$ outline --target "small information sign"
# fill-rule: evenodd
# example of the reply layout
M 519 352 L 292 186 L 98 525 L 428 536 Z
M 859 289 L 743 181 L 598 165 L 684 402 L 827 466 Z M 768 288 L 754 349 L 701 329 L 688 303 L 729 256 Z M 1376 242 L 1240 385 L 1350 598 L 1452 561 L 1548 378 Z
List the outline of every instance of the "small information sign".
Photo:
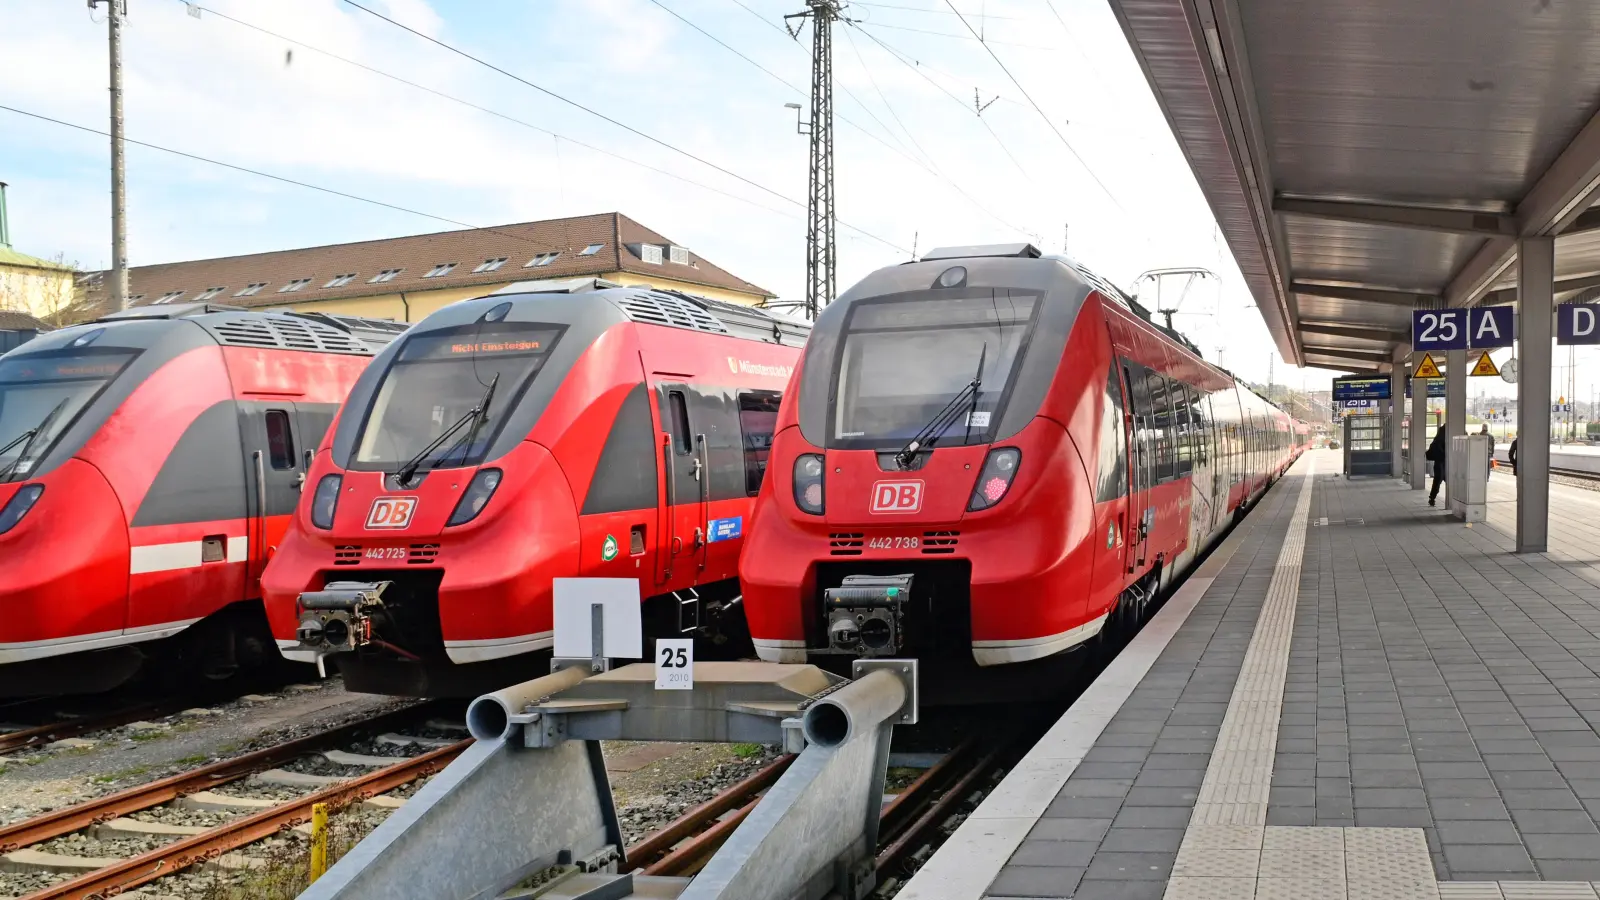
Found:
M 655 643 L 655 686 L 657 690 L 692 690 L 694 682 L 694 648 L 692 639 L 658 639 Z

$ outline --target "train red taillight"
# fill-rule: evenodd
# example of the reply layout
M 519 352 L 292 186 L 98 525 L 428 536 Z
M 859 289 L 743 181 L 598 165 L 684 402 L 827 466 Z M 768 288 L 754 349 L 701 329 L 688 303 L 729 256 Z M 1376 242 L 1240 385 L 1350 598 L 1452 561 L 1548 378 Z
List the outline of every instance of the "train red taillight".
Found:
M 32 484 L 22 487 L 0 510 L 0 535 L 7 533 L 18 524 L 36 503 L 44 491 L 43 484 Z
M 1006 495 L 1020 465 L 1020 451 L 1016 448 L 996 448 L 989 453 L 980 472 L 967 511 L 980 511 L 993 507 Z
M 319 529 L 328 530 L 332 528 L 342 482 L 342 476 L 335 474 L 327 474 L 319 481 L 313 497 L 310 513 L 311 523 Z
M 793 473 L 794 491 L 794 498 L 797 505 L 803 512 L 814 515 L 823 515 L 825 506 L 824 479 L 824 457 L 819 454 L 801 454 L 796 460 Z

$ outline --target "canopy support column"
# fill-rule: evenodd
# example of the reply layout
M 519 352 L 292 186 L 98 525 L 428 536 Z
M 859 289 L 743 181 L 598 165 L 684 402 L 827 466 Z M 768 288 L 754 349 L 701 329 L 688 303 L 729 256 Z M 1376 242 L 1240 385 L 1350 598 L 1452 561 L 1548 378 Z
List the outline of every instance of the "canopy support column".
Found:
M 1519 296 L 1518 383 L 1516 553 L 1545 552 L 1548 546 L 1549 459 L 1554 278 L 1554 246 L 1552 237 L 1521 238 L 1518 249 L 1518 288 Z
M 1446 353 L 1446 409 L 1445 414 L 1446 434 L 1450 437 L 1466 434 L 1466 397 L 1467 367 L 1465 350 L 1453 350 Z M 1449 500 L 1447 481 L 1446 496 Z
M 1394 478 L 1401 478 L 1403 469 L 1402 453 L 1403 423 L 1405 412 L 1404 402 L 1405 372 L 1403 364 L 1396 362 L 1391 367 L 1388 434 L 1391 450 L 1391 473 Z
M 1430 437 L 1427 433 L 1427 391 L 1428 381 L 1413 379 L 1411 386 L 1412 393 L 1410 405 L 1410 432 L 1408 442 L 1408 450 L 1410 465 L 1410 488 L 1420 490 L 1426 488 L 1431 465 L 1425 457 Z

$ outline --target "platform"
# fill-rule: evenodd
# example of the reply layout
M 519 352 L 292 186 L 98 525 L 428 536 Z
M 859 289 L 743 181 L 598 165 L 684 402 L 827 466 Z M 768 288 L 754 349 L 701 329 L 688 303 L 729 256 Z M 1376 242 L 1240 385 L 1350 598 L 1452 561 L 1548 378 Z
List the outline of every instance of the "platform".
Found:
M 1600 878 L 1600 674 L 1600 494 L 1554 484 L 1550 554 L 1512 554 L 1513 483 L 1494 477 L 1489 524 L 1469 528 L 1395 480 L 1339 478 L 1337 452 L 1308 453 L 1175 595 L 898 896 L 903 900 L 966 900 L 1012 898 L 1456 898 L 1593 897 Z

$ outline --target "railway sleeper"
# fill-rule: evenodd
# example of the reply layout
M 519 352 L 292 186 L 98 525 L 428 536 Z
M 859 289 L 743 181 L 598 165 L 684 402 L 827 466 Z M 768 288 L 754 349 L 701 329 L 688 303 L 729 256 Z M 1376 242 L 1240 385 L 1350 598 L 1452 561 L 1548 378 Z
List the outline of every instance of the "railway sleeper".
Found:
M 813 666 L 699 661 L 689 690 L 656 690 L 654 666 L 641 663 L 591 675 L 591 660 L 556 660 L 553 674 L 477 698 L 468 711 L 468 725 L 476 741 L 305 892 L 303 900 L 376 900 L 396 896 L 517 896 L 536 878 L 543 898 L 676 896 L 684 900 L 813 900 L 826 896 L 863 900 L 874 891 L 879 822 L 893 726 L 917 722 L 917 665 L 915 660 L 857 660 L 850 680 Z M 625 871 L 629 866 L 600 748 L 600 740 L 777 743 L 796 756 L 761 796 L 720 827 L 733 832 L 719 848 L 684 869 L 692 878 Z M 559 869 L 563 877 L 551 888 L 548 876 Z

